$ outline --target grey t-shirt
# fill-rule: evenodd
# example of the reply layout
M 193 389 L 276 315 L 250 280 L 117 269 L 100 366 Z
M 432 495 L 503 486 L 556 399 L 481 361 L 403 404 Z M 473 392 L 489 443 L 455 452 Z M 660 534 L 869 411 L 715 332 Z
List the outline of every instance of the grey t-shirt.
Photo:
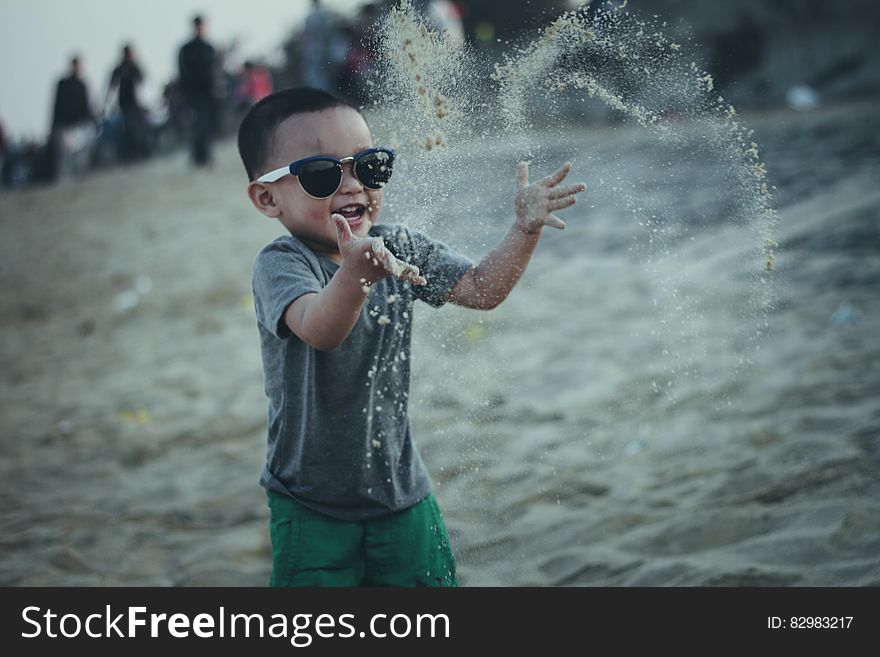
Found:
M 321 291 L 339 268 L 331 259 L 314 252 L 293 236 L 281 236 L 259 251 L 253 266 L 253 291 L 261 345 L 266 394 L 268 398 L 268 453 L 260 483 L 268 490 L 292 497 L 314 510 L 345 520 L 360 520 L 382 516 L 413 506 L 430 492 L 429 475 L 412 440 L 408 411 L 411 329 L 414 300 L 419 299 L 436 307 L 473 263 L 441 243 L 404 226 L 378 225 L 370 229 L 370 235 L 382 237 L 390 251 L 402 260 L 417 265 L 429 284 L 416 287 L 390 276 L 373 284 L 355 325 L 347 339 L 333 351 L 319 351 L 300 340 L 287 327 L 283 317 L 289 305 L 304 294 Z

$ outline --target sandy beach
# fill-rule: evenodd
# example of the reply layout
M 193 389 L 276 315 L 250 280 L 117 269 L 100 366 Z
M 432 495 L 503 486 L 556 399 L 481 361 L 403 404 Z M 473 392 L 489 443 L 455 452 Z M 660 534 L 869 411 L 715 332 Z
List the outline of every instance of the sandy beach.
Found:
M 590 189 L 579 204 L 563 213 L 569 229 L 546 233 L 526 277 L 506 303 L 490 313 L 418 306 L 413 352 L 412 416 L 415 439 L 432 474 L 465 586 L 880 586 L 880 255 L 880 122 L 872 102 L 828 106 L 804 115 L 784 110 L 744 117 L 760 145 L 781 218 L 772 308 L 765 316 L 750 314 L 760 262 L 755 226 L 727 222 L 731 194 L 709 155 L 671 156 L 666 146 L 632 125 L 584 124 L 538 136 L 544 147 L 532 170 L 541 173 L 569 158 Z M 245 196 L 245 177 L 233 143 L 224 142 L 211 171 L 193 171 L 182 153 L 55 187 L 30 189 L 0 196 L 0 438 L 0 584 L 8 586 L 262 586 L 268 582 L 270 559 L 265 494 L 257 483 L 265 451 L 265 401 L 250 283 L 252 258 L 281 228 L 252 210 Z M 414 214 L 407 194 L 427 180 L 391 185 L 383 220 L 417 226 L 477 259 L 510 224 L 516 149 L 500 141 L 485 144 L 445 173 L 431 217 Z M 651 203 L 678 210 L 656 243 L 632 213 Z M 424 171 L 401 166 L 401 181 Z

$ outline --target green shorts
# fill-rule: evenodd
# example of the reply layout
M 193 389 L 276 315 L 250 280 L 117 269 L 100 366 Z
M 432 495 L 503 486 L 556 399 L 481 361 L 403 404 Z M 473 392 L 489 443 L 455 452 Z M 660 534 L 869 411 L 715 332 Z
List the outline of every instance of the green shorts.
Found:
M 431 494 L 410 508 L 384 517 L 362 521 L 344 521 L 313 511 L 291 498 L 268 492 L 272 553 L 272 573 L 269 585 L 279 587 L 338 586 L 457 587 L 456 568 L 447 531 L 435 498 Z

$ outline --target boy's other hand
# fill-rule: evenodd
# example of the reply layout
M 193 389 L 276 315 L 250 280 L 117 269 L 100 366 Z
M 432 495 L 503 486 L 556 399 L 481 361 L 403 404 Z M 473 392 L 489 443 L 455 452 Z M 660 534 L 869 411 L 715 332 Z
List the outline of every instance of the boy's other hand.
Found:
M 418 267 L 397 259 L 386 247 L 381 237 L 358 238 L 354 236 L 348 223 L 342 215 L 333 213 L 332 217 L 335 224 L 339 251 L 343 261 L 342 265 L 360 281 L 368 285 L 387 276 L 394 276 L 415 285 L 426 285 L 426 279 L 420 275 Z
M 552 212 L 574 205 L 576 201 L 575 194 L 585 191 L 586 185 L 582 183 L 566 186 L 558 186 L 571 171 L 572 165 L 567 163 L 554 173 L 529 185 L 529 162 L 520 162 L 516 167 L 517 185 L 518 189 L 515 201 L 516 217 L 516 224 L 525 234 L 538 234 L 545 225 L 560 229 L 565 229 L 565 223 Z

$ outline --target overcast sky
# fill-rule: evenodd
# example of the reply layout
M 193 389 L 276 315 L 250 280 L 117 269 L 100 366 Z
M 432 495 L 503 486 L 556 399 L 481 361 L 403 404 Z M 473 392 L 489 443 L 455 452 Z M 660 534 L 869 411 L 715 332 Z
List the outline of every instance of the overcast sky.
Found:
M 0 0 L 0 120 L 8 137 L 44 138 L 50 124 L 50 109 L 57 80 L 66 73 L 70 57 L 75 53 L 81 54 L 84 76 L 94 105 L 103 100 L 110 72 L 120 58 L 122 44 L 131 42 L 147 78 L 140 94 L 142 101 L 152 105 L 160 98 L 162 86 L 176 74 L 176 55 L 178 47 L 191 36 L 191 17 L 200 12 L 207 18 L 207 37 L 216 45 L 225 45 L 238 38 L 237 59 L 278 56 L 276 50 L 286 36 L 301 24 L 312 1 L 303 0 Z M 324 0 L 327 7 L 349 13 L 364 0 Z

